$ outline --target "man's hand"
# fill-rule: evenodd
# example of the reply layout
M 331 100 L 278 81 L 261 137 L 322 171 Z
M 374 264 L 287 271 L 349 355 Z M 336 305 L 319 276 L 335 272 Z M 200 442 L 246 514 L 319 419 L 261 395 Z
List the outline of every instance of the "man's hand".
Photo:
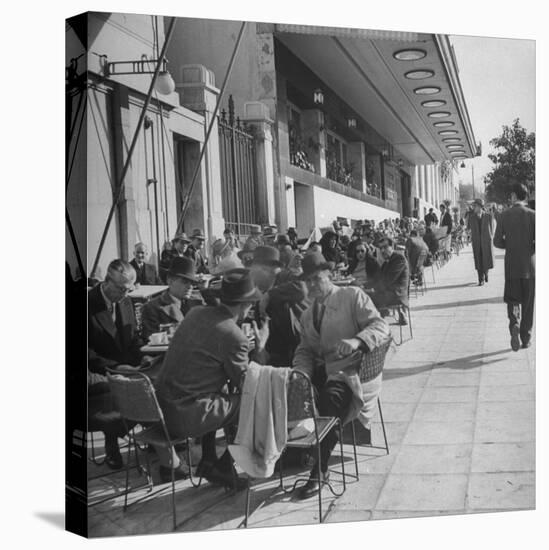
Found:
M 336 348 L 337 353 L 342 357 L 350 355 L 358 349 L 362 341 L 357 338 L 352 338 L 350 339 L 344 339 L 340 341 Z
M 116 370 L 122 372 L 132 372 L 140 369 L 142 367 L 138 366 L 134 366 L 126 364 L 121 364 L 116 366 Z
M 255 321 L 256 320 L 252 321 L 252 327 L 255 339 L 255 348 L 258 352 L 264 350 L 267 341 L 269 336 L 269 318 L 264 318 L 260 328 Z
M 140 364 L 138 368 L 148 368 L 154 363 L 155 359 L 154 357 L 148 356 L 146 355 L 142 357 Z

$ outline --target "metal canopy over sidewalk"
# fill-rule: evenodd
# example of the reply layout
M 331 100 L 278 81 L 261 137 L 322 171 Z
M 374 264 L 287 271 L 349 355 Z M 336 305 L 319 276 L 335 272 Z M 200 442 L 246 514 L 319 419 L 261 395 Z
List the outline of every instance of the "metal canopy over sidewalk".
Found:
M 455 131 L 450 137 L 459 139 L 464 151 L 464 157 L 475 157 L 477 148 L 459 80 L 457 65 L 448 36 L 384 31 L 361 31 L 353 29 L 322 28 L 306 31 L 304 27 L 275 25 L 275 36 L 308 66 L 329 86 L 337 92 L 357 113 L 390 142 L 413 164 L 428 164 L 453 158 L 446 140 L 450 136 L 439 133 L 448 130 Z M 426 56 L 417 60 L 401 60 L 394 57 L 395 52 L 416 49 L 424 52 Z M 432 71 L 432 76 L 421 79 L 409 78 L 404 75 L 417 70 Z M 439 92 L 425 95 L 414 92 L 421 87 L 441 88 Z M 437 108 L 424 107 L 421 102 L 436 100 L 442 101 Z M 449 113 L 446 117 L 434 118 L 428 113 L 441 112 Z M 446 126 L 434 124 L 450 123 Z

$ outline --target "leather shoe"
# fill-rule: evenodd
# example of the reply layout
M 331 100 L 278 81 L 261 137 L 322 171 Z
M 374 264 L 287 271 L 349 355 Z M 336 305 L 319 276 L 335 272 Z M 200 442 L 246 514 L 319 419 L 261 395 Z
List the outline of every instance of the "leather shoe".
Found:
M 519 335 L 520 331 L 519 326 L 515 324 L 511 328 L 510 333 L 511 331 L 511 346 L 513 351 L 518 351 L 520 347 L 520 340 Z
M 202 478 L 215 485 L 220 485 L 228 489 L 234 489 L 239 492 L 247 487 L 247 482 L 245 479 L 238 477 L 232 463 L 232 459 L 228 460 L 224 454 L 215 462 L 201 460 L 197 467 L 195 475 Z
M 320 476 L 321 482 L 319 482 L 316 472 L 311 472 L 311 476 L 305 485 L 300 488 L 297 494 L 297 498 L 300 500 L 305 500 L 317 495 L 321 489 L 321 486 L 329 480 L 329 472 L 321 472 Z
M 123 462 L 121 454 L 118 445 L 112 446 L 105 449 L 106 456 L 105 454 L 105 463 L 110 469 L 117 470 L 121 469 L 123 466 Z
M 531 342 L 529 339 L 528 341 L 523 341 L 522 344 L 521 348 L 522 347 L 524 349 L 529 348 L 531 346 Z
M 189 478 L 188 472 L 182 462 L 178 467 L 173 469 L 174 475 L 174 481 L 183 480 Z M 172 469 L 168 467 L 160 465 L 159 468 L 159 472 L 162 483 L 168 483 L 172 481 L 171 473 Z

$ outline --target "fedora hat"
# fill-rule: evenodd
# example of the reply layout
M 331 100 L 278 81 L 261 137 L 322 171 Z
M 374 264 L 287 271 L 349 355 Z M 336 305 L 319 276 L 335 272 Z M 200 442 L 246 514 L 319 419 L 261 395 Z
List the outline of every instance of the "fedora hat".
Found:
M 482 208 L 484 207 L 484 201 L 480 198 L 475 198 L 472 202 L 473 205 L 477 205 Z
M 230 270 L 243 267 L 242 263 L 235 253 L 229 255 L 224 258 L 214 267 L 209 271 L 213 275 L 222 275 L 226 272 Z
M 281 234 L 277 236 L 276 243 L 278 245 L 291 245 L 291 242 L 289 236 L 284 234 Z
M 247 242 L 242 249 L 237 252 L 237 256 L 241 259 L 243 258 L 244 254 L 247 254 L 252 253 L 252 255 L 254 251 L 258 246 L 258 245 L 252 241 L 253 242 Z
M 205 240 L 205 237 L 203 232 L 202 229 L 194 229 L 192 235 L 191 234 L 191 239 L 194 239 Z
M 212 248 L 212 252 L 214 256 L 218 256 L 222 254 L 227 248 L 230 245 L 225 240 L 221 239 L 218 239 L 213 243 Z
M 264 265 L 274 267 L 284 267 L 280 259 L 280 254 L 279 250 L 271 246 L 258 246 L 254 251 L 253 264 L 260 265 Z
M 242 268 L 237 268 L 226 271 L 224 275 L 221 284 L 221 288 L 219 296 L 222 302 L 231 304 L 242 303 L 252 303 L 261 299 L 262 295 L 255 285 L 248 269 Z
M 251 225 L 250 226 L 250 234 L 261 234 L 262 232 L 261 228 L 259 225 L 253 224 Z
M 182 257 L 177 257 L 173 258 L 169 266 L 168 275 L 171 276 L 181 277 L 194 282 L 198 281 L 195 270 L 195 265 L 194 261 L 190 258 L 184 256 Z
M 276 228 L 275 228 L 271 226 L 265 226 L 263 230 L 263 235 L 266 236 L 275 236 L 276 234 Z
M 301 262 L 301 266 L 303 271 L 302 278 L 306 279 L 315 273 L 327 269 L 331 271 L 335 268 L 335 263 L 330 261 L 326 261 L 323 255 L 319 252 L 314 252 L 305 256 Z
M 172 240 L 172 242 L 181 241 L 188 243 L 192 242 L 191 241 L 188 237 L 185 232 L 180 233 L 176 234 Z

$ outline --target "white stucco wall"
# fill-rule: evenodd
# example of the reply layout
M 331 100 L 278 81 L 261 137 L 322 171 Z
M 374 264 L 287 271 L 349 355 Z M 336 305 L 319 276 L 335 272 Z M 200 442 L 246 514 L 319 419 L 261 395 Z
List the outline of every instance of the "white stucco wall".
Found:
M 399 212 L 380 207 L 327 190 L 318 187 L 314 187 L 314 209 L 315 223 L 317 227 L 322 227 L 328 225 L 339 216 L 356 219 L 373 219 L 376 223 L 387 218 L 391 218 L 400 217 Z

